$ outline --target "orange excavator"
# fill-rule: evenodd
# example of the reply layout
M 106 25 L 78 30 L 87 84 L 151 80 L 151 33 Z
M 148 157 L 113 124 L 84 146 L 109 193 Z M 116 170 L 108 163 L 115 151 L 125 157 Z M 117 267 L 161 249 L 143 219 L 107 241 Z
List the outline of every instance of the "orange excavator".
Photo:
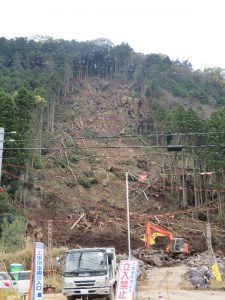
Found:
M 184 254 L 188 253 L 188 244 L 184 242 L 184 238 L 174 238 L 173 234 L 171 232 L 164 228 L 158 225 L 151 222 L 147 222 L 146 226 L 145 243 L 146 247 L 148 248 L 155 243 L 154 238 L 155 237 L 160 236 L 164 236 L 168 238 L 168 242 L 166 247 L 166 251 L 167 253 L 178 254 L 182 253 Z

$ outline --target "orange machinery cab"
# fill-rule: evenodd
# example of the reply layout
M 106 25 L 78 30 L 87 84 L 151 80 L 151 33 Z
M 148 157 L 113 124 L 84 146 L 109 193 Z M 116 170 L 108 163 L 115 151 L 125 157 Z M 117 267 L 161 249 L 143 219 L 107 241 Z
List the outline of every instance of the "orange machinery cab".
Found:
M 188 248 L 188 244 L 184 242 L 184 239 L 182 238 L 173 238 L 172 240 L 171 238 L 170 244 L 167 246 L 166 251 L 168 253 L 188 253 L 189 249 Z

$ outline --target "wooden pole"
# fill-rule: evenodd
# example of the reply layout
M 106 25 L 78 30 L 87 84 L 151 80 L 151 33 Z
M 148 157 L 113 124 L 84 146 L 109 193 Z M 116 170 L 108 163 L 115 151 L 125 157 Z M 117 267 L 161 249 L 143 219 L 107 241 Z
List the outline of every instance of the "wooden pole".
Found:
M 169 293 L 168 280 L 168 272 L 166 272 L 165 280 L 166 282 L 167 298 L 167 300 L 169 300 Z
M 180 178 L 179 177 L 179 171 L 177 167 L 176 172 L 176 176 L 177 180 L 176 181 L 177 185 L 177 189 L 178 203 L 180 202 L 179 187 Z
M 80 221 L 84 216 L 86 214 L 82 213 L 80 216 L 72 226 L 70 229 L 72 230 Z
M 200 180 L 199 181 L 199 185 L 200 199 L 200 205 L 202 206 L 203 205 L 202 190 L 202 179 L 200 174 L 199 176 Z M 201 170 L 199 165 L 199 173 L 201 173 Z
M 197 192 L 196 188 L 197 190 L 196 183 L 196 176 L 195 165 L 195 161 L 193 156 L 193 176 L 194 190 L 195 203 L 195 207 L 198 207 L 198 196 Z
M 183 193 L 183 206 L 186 207 L 187 205 L 187 197 L 185 183 L 185 176 L 184 171 L 185 173 L 184 159 L 184 155 L 182 152 L 182 177 Z

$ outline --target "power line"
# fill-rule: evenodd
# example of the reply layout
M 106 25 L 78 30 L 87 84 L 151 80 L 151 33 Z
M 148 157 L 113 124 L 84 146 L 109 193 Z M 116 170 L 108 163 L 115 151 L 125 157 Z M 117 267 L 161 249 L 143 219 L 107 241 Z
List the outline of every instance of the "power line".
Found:
M 8 140 L 6 138 L 4 142 L 15 142 L 30 141 L 38 141 L 53 140 L 57 140 L 63 137 L 61 136 L 57 136 L 59 137 L 50 138 L 52 137 L 41 138 L 27 139 L 29 138 L 25 139 L 20 139 L 16 140 L 18 139 Z
M 181 137 L 190 136 L 203 136 L 223 134 L 225 135 L 225 131 L 217 131 L 213 132 L 199 132 L 181 133 L 183 132 L 177 133 L 161 133 L 155 134 L 157 133 L 151 134 L 145 134 L 147 135 L 141 134 L 128 134 L 126 135 L 122 134 L 102 136 L 84 136 L 72 137 L 72 140 L 83 140 L 102 139 L 114 139 L 119 138 L 117 139 L 134 138 L 138 138 L 143 137 L 145 138 L 161 136 L 161 137 L 174 136 L 183 136 Z M 62 137 L 65 141 L 68 137 L 59 136 L 58 137 L 52 138 L 47 138 L 49 137 L 43 138 L 28 139 L 12 140 L 6 140 L 3 142 L 9 142 L 13 143 L 14 142 L 37 141 L 54 140 L 58 140 Z
M 153 148 L 160 148 L 167 149 L 167 146 L 155 146 L 151 145 L 133 146 L 129 146 L 125 145 L 127 146 L 95 146 L 79 147 L 75 146 L 61 147 L 25 147 L 5 148 L 0 148 L 0 150 L 8 151 L 11 150 L 56 150 L 54 151 L 62 150 L 66 150 L 75 149 L 79 150 L 96 149 L 130 149 Z M 212 144 L 213 145 L 199 145 L 195 146 L 191 145 L 178 145 L 181 146 L 184 148 L 225 148 L 225 144 L 220 145 L 216 145 Z

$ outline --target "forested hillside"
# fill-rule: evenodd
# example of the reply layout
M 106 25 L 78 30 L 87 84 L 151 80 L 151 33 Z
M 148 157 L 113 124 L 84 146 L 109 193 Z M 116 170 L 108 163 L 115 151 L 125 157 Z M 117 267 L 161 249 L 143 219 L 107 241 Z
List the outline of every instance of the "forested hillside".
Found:
M 135 156 L 142 155 L 146 149 L 166 150 L 169 145 L 177 144 L 184 146 L 185 158 L 173 153 L 168 161 L 161 162 L 157 167 L 165 174 L 169 163 L 171 172 L 162 184 L 167 191 L 164 197 L 174 197 L 174 179 L 180 181 L 187 192 L 181 201 L 182 192 L 177 192 L 176 199 L 182 208 L 204 206 L 215 209 L 214 221 L 223 226 L 225 222 L 224 213 L 225 129 L 225 82 L 223 70 L 219 69 L 193 70 L 190 61 L 172 61 L 167 55 L 155 54 L 144 55 L 134 52 L 128 44 L 115 45 L 105 39 L 83 42 L 47 39 L 36 42 L 31 39 L 19 38 L 8 40 L 0 37 L 0 127 L 4 127 L 5 132 L 0 200 L 1 243 L 7 248 L 6 236 L 16 228 L 21 228 L 22 235 L 29 215 L 26 210 L 32 211 L 32 205 L 27 205 L 27 198 L 34 197 L 34 190 L 38 191 L 35 196 L 48 201 L 61 201 L 54 194 L 40 194 L 40 188 L 37 184 L 41 171 L 56 168 L 69 172 L 72 176 L 64 180 L 67 187 L 74 188 L 79 185 L 87 190 L 99 182 L 94 173 L 97 162 L 98 151 L 94 153 L 88 148 L 99 146 L 104 148 L 117 147 L 123 137 L 140 139 L 135 141 L 125 140 L 123 145 L 128 149 L 135 149 Z M 108 166 L 110 172 L 118 179 L 122 179 L 120 174 Z M 19 233 L 16 247 L 23 247 L 23 242 Z M 194 171 L 197 175 L 207 173 L 209 177 L 194 177 Z M 113 156 L 103 164 L 114 164 Z M 45 206 L 42 202 L 34 206 L 35 210 Z M 179 169 L 183 177 L 172 174 Z M 148 167 L 139 166 L 139 170 L 149 171 Z M 108 126 L 98 123 L 102 117 Z M 81 164 L 88 156 L 89 164 Z M 145 156 L 151 157 L 151 152 L 145 152 Z M 76 129 L 72 129 L 71 124 L 75 124 Z M 89 147 L 85 143 L 86 138 L 89 142 Z M 214 200 L 218 205 L 214 208 Z

